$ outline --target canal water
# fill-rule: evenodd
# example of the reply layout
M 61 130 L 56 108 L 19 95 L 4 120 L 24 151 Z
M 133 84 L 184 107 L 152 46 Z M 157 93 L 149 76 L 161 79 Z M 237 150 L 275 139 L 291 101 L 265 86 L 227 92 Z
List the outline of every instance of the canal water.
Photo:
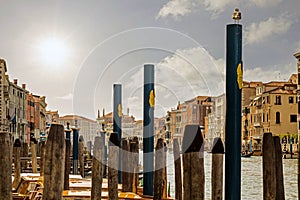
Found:
M 241 199 L 246 200 L 258 200 L 263 199 L 263 188 L 262 165 L 262 156 L 253 156 L 250 158 L 241 158 L 242 163 L 241 168 L 242 181 L 241 184 Z M 297 188 L 297 159 L 283 159 L 284 181 L 285 196 L 286 200 L 293 200 L 298 199 Z M 211 166 L 212 154 L 204 152 L 205 174 L 205 192 L 205 200 L 211 200 Z M 170 184 L 170 192 L 172 197 L 176 196 L 175 195 L 175 184 L 173 154 L 172 152 L 168 151 L 167 161 L 168 181 Z M 223 199 L 224 197 L 224 191 L 223 193 Z M 224 159 L 225 162 L 225 156 Z

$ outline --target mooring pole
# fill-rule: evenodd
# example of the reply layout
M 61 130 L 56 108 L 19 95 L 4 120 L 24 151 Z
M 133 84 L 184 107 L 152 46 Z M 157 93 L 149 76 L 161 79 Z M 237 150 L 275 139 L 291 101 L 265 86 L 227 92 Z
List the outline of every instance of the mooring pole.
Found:
M 69 127 L 69 123 L 67 123 L 67 129 L 64 130 L 66 135 L 65 144 L 65 149 L 66 147 L 65 154 L 65 165 L 64 182 L 64 190 L 68 190 L 69 188 L 69 182 L 70 166 L 70 161 L 71 145 L 71 137 L 70 135 L 72 131 Z
M 227 24 L 226 59 L 226 100 L 227 104 L 226 109 L 226 117 L 225 152 L 225 199 L 235 200 L 239 200 L 241 197 L 241 129 L 241 95 L 243 80 L 242 76 L 243 72 L 242 59 L 242 25 L 238 24 Z
M 153 196 L 153 188 L 154 154 L 154 100 L 155 96 L 154 89 L 154 65 L 150 64 L 146 64 L 144 67 L 144 111 L 143 118 L 144 116 L 143 125 L 143 194 Z
M 73 132 L 73 174 L 78 174 L 78 153 L 79 137 L 79 128 L 72 128 Z
M 114 84 L 113 87 L 113 132 L 116 132 L 118 135 L 118 140 L 121 141 L 122 136 L 122 85 L 120 84 Z M 122 182 L 121 171 L 121 158 L 122 154 L 121 149 L 121 143 L 120 141 L 119 150 L 118 169 L 118 183 L 120 183 Z

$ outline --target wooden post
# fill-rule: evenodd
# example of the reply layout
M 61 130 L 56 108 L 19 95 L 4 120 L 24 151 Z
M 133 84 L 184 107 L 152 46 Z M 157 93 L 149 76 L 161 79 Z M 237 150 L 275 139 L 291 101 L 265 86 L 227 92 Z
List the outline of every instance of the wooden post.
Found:
M 14 163 L 14 180 L 12 184 L 13 189 L 16 189 L 18 186 L 21 180 L 20 174 L 21 172 L 21 165 L 20 167 L 21 163 L 20 156 L 21 144 L 20 139 L 16 139 L 13 146 Z
M 178 200 L 182 200 L 182 183 L 181 166 L 181 159 L 179 145 L 178 140 L 179 139 L 175 138 L 173 140 L 173 152 L 174 158 L 175 176 L 175 199 Z
M 283 172 L 282 159 L 282 151 L 281 147 L 280 140 L 279 136 L 273 136 L 273 138 L 275 149 L 275 154 L 276 172 L 276 200 L 283 200 L 285 199 L 284 186 Z
M 43 199 L 52 200 L 62 200 L 62 196 L 64 181 L 65 148 L 64 129 L 63 125 L 59 124 L 55 124 L 53 123 L 50 128 L 50 129 L 46 144 L 45 160 L 44 171 L 44 182 Z
M 156 200 L 161 200 L 163 196 L 163 180 L 164 162 L 164 142 L 162 138 L 158 138 L 155 150 L 155 163 L 154 182 L 154 188 L 153 192 L 154 194 L 153 199 Z
M 40 153 L 40 176 L 44 176 L 44 169 L 45 155 L 45 143 L 47 142 L 43 141 L 42 141 Z
M 122 169 L 122 177 L 121 175 L 122 181 L 122 192 L 131 192 L 131 187 L 129 178 L 129 162 L 132 162 L 130 161 L 129 160 L 129 152 L 130 148 L 128 140 L 124 139 L 122 139 L 122 145 L 121 143 L 122 151 L 122 165 L 121 163 Z
M 94 200 L 100 200 L 101 198 L 102 185 L 103 177 L 103 154 L 104 146 L 103 141 L 101 137 L 97 136 L 95 139 L 93 151 L 92 171 L 92 180 L 91 199 Z
M 109 198 L 112 200 L 118 199 L 118 164 L 119 156 L 118 158 L 119 150 L 119 144 L 118 133 L 116 132 L 112 132 L 109 139 L 109 146 L 108 165 L 108 188 Z
M 36 146 L 35 142 L 31 141 L 33 142 L 30 142 L 31 147 L 31 151 L 32 167 L 32 173 L 37 173 L 37 157 L 36 150 Z
M 211 178 L 212 194 L 212 200 L 222 200 L 223 198 L 222 191 L 223 193 L 223 163 L 224 147 L 223 143 L 221 139 L 222 138 L 214 138 L 214 142 L 213 143 L 214 145 L 212 151 L 212 170 L 211 174 L 212 174 Z
M 11 144 L 11 138 L 9 133 L 7 132 L 0 132 L 0 181 L 0 200 L 7 200 L 12 199 L 12 180 L 11 176 L 12 166 Z
M 66 135 L 65 144 L 65 164 L 64 181 L 64 190 L 69 190 L 69 176 L 71 168 L 70 157 L 71 151 L 71 147 L 70 134 L 72 131 L 68 126 L 68 129 L 65 130 Z
M 200 127 L 197 125 L 186 125 L 184 133 L 182 148 L 183 156 L 183 169 L 184 171 L 183 176 L 184 198 L 185 199 L 201 200 L 205 199 L 204 194 L 205 190 L 204 189 L 205 183 L 203 149 L 202 147 L 203 143 L 203 137 L 201 133 Z
M 138 192 L 139 178 L 139 142 L 137 137 L 134 137 L 132 142 L 131 143 L 130 148 L 132 156 L 133 171 L 132 182 L 132 192 L 136 193 Z
M 84 141 L 83 136 L 80 136 L 79 139 L 78 149 L 79 159 L 80 170 L 80 174 L 83 178 L 85 176 L 84 167 Z
M 166 161 L 167 153 L 167 147 L 165 142 L 164 141 L 163 152 L 163 176 L 162 174 L 163 182 L 163 194 L 162 196 L 164 199 L 167 198 L 168 183 L 167 182 L 167 159 Z
M 275 149 L 274 142 L 272 137 L 272 133 L 264 133 L 263 140 L 263 194 L 264 200 L 272 200 L 276 199 L 276 176 Z
M 22 157 L 28 157 L 29 152 L 29 148 L 28 143 L 24 142 L 22 148 Z M 26 161 L 21 161 L 21 167 L 22 169 L 27 168 L 27 161 L 25 160 Z

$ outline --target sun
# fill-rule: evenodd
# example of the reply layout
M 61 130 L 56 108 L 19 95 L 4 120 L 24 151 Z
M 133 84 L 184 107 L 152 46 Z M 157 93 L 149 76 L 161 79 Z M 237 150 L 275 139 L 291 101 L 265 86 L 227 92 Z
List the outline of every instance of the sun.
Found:
M 69 52 L 69 50 L 67 46 L 64 41 L 64 40 L 61 39 L 56 37 L 50 37 L 52 38 L 48 38 L 41 41 L 39 45 L 39 51 L 41 60 L 44 64 L 59 65 L 64 64 L 62 63 L 66 62 Z

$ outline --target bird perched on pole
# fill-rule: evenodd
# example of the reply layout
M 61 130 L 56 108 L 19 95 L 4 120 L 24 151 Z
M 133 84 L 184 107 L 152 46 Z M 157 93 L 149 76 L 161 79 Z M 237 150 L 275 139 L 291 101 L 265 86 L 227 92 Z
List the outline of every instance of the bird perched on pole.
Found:
M 232 15 L 232 19 L 237 23 L 239 23 L 239 19 L 240 21 L 242 17 L 241 18 L 241 13 L 238 8 L 235 8 L 235 9 Z

